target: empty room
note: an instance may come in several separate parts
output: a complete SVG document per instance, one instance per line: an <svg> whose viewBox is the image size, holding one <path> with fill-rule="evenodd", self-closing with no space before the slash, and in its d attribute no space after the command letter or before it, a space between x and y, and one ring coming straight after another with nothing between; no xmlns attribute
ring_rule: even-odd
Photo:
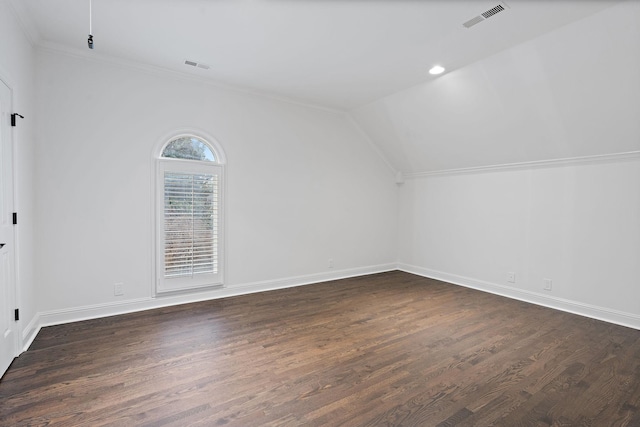
<svg viewBox="0 0 640 427"><path fill-rule="evenodd" d="M640 426L640 1L596 0L0 0L0 426Z"/></svg>

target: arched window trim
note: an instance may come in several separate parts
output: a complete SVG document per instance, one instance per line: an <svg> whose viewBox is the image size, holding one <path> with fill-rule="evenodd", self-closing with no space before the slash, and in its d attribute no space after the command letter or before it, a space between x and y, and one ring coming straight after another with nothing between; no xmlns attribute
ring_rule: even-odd
<svg viewBox="0 0 640 427"><path fill-rule="evenodd" d="M153 260L153 274L152 293L154 297L162 295L169 295L182 292L203 290L203 288L207 288L224 286L226 266L226 205L225 201L226 189L226 155L218 141L210 135L203 131L192 129L181 129L165 135L155 147L153 154L155 191L152 220L154 241ZM162 230L164 195L164 173L168 168L175 170L183 169L188 172L202 168L209 169L218 174L221 180L219 188L220 192L219 229L221 233L219 237L218 249L219 253L218 264L219 271L214 282L208 283L198 282L191 286L168 287L161 285L162 279L164 277L162 257L164 252L164 240L161 234ZM215 161L206 161L165 157L161 156L165 149L172 141L183 137L194 137L206 143L213 152Z"/></svg>

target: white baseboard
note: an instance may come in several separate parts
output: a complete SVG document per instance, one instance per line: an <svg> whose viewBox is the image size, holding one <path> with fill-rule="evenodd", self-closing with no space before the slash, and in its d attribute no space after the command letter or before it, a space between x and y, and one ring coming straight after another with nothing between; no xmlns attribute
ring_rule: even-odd
<svg viewBox="0 0 640 427"><path fill-rule="evenodd" d="M441 281L498 295L579 315L640 330L640 316L635 314L592 305L520 289L515 289L510 287L462 276L411 265L399 263L398 270Z"/></svg>
<svg viewBox="0 0 640 427"><path fill-rule="evenodd" d="M26 327L23 329L21 337L22 341L22 351L26 351L29 347L37 335L41 328L40 321L40 314L36 313L35 315Z"/></svg>
<svg viewBox="0 0 640 427"><path fill-rule="evenodd" d="M633 314L518 289L471 278L401 263L386 264L271 280L255 282L194 293L143 298L118 302L92 305L37 313L22 332L23 349L27 350L42 327L123 314L164 307L254 293L300 286L365 275L397 270L518 300L600 320L640 330L640 316Z"/></svg>
<svg viewBox="0 0 640 427"><path fill-rule="evenodd" d="M256 282L214 289L201 292L175 295L166 295L92 305L42 312L38 313L25 331L33 331L23 333L23 340L26 350L42 327L129 313L170 306L267 291L287 288L341 279L396 270L396 263L387 264L326 272L308 275ZM31 337L26 340L25 334Z"/></svg>

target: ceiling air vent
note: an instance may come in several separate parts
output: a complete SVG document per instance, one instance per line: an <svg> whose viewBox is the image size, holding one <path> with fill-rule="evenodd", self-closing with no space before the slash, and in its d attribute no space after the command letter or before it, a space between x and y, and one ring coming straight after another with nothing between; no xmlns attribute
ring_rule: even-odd
<svg viewBox="0 0 640 427"><path fill-rule="evenodd" d="M491 8L477 16L463 23L463 27L469 28L497 14L506 10L507 8L506 4L500 3L495 6Z"/></svg>
<svg viewBox="0 0 640 427"><path fill-rule="evenodd" d="M505 8L501 5L497 5L491 9L481 14L485 19L486 19L500 12L505 10Z"/></svg>
<svg viewBox="0 0 640 427"><path fill-rule="evenodd" d="M210 66L202 63L194 62L196 61L185 60L184 62L186 66L187 65L203 69L207 70L211 67Z"/></svg>

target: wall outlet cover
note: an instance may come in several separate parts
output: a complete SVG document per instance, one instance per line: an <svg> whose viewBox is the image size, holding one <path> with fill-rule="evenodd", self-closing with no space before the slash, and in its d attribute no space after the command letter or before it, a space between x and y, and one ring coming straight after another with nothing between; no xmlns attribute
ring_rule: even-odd
<svg viewBox="0 0 640 427"><path fill-rule="evenodd" d="M124 295L124 284L122 283L115 283L114 286L114 296L120 296Z"/></svg>

